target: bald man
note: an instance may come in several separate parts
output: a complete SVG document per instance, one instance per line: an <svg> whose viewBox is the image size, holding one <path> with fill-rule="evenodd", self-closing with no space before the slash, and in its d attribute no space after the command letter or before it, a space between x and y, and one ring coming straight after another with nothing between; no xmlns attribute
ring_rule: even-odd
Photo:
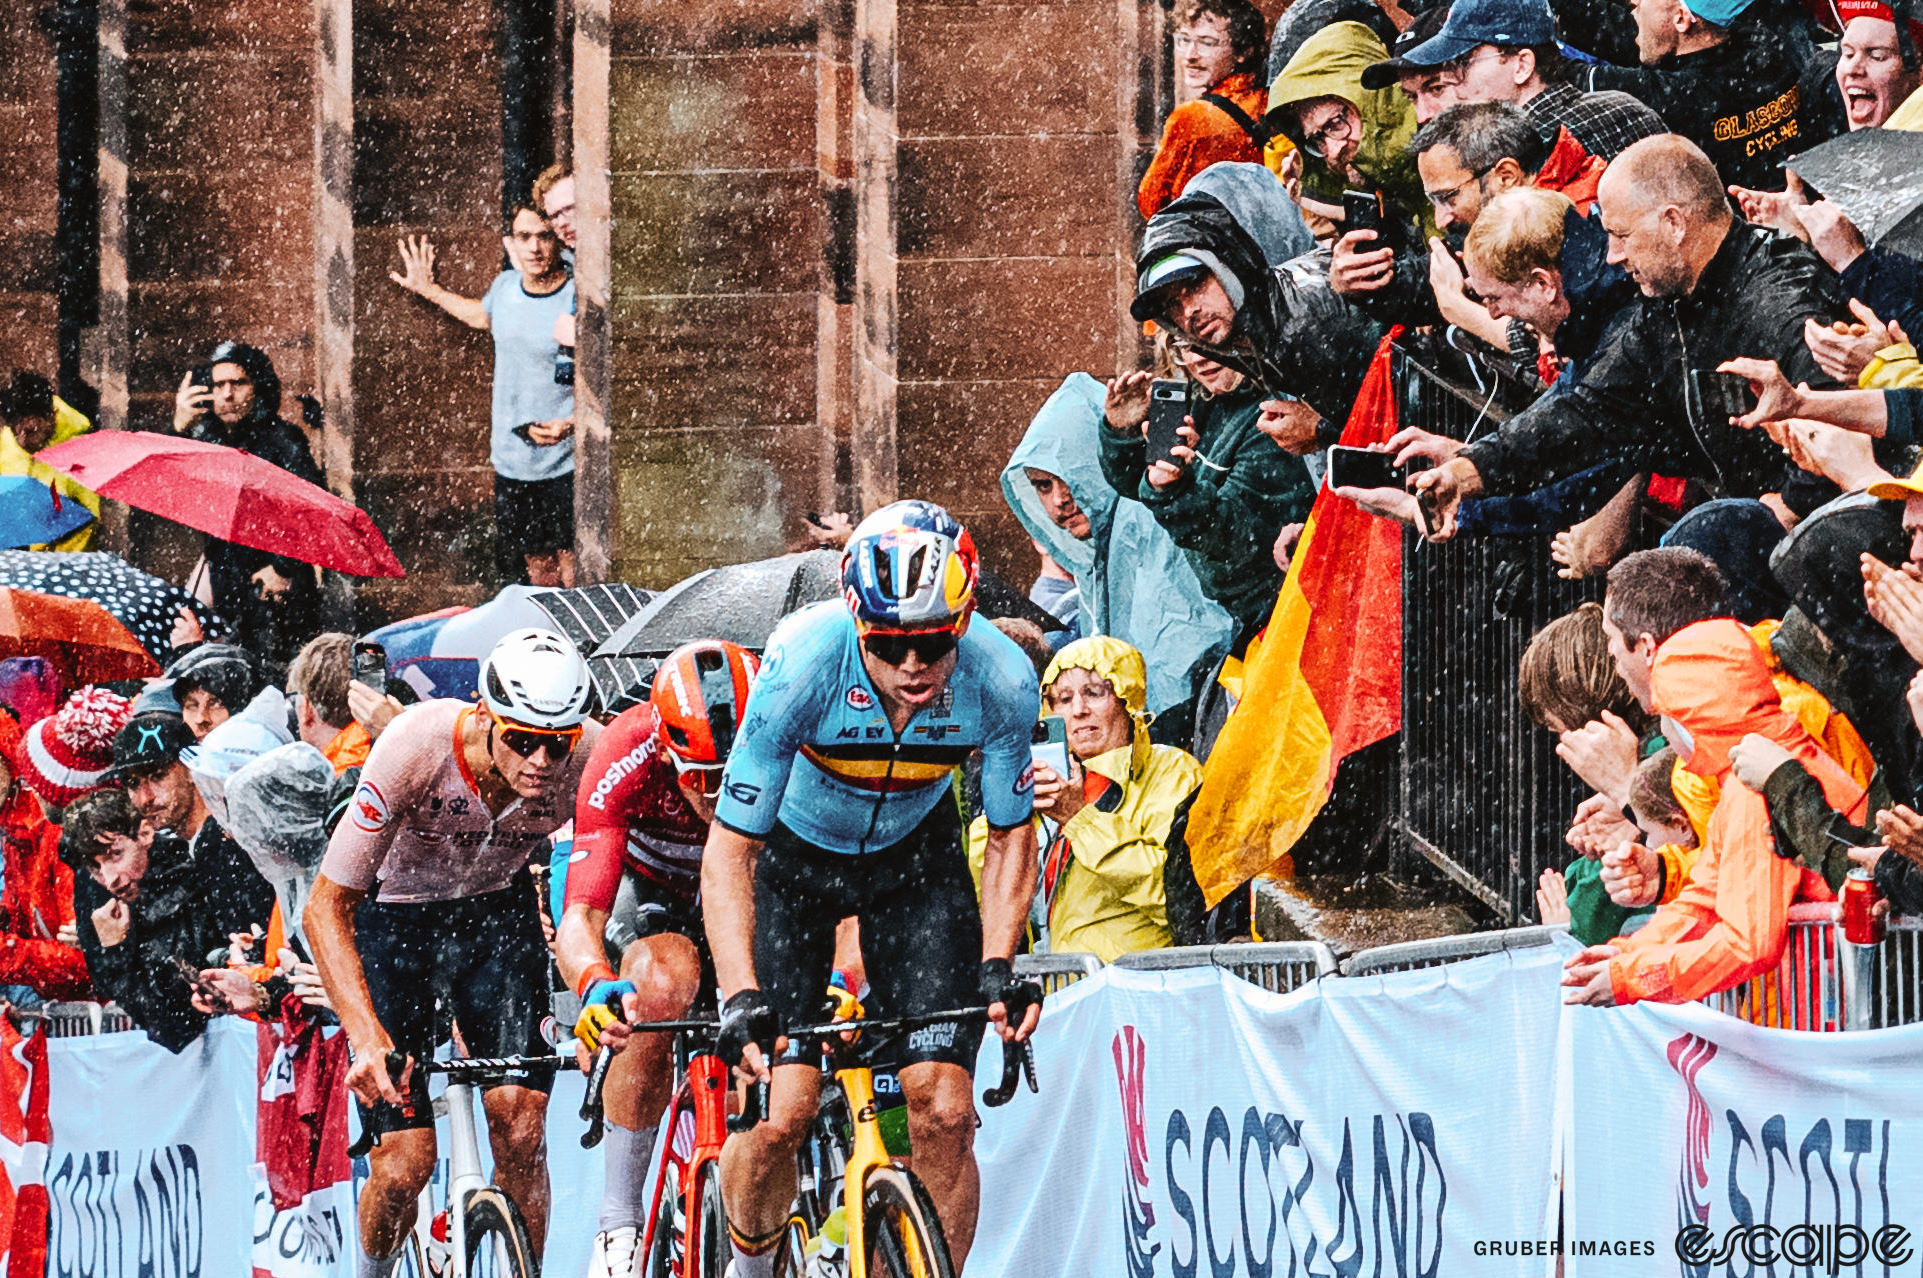
<svg viewBox="0 0 1923 1278"><path fill-rule="evenodd" d="M1735 218L1714 165L1694 143L1671 133L1642 140L1624 151L1603 176L1597 195L1611 262L1622 267L1642 294L1618 314L1574 384L1536 402L1492 434L1441 459L1411 433L1403 461L1424 453L1442 464L1415 477L1418 491L1433 491L1450 532L1455 504L1467 496L1526 492L1605 461L1626 461L1634 470L1697 478L1719 495L1750 498L1781 490L1793 508L1806 511L1826 498L1813 478L1793 469L1765 434L1733 428L1725 416L1704 409L1690 391L1692 371L1707 372L1740 353L1779 360L1792 380L1825 381L1802 339L1805 318L1829 321L1846 315L1845 296L1835 275L1805 244Z"/></svg>

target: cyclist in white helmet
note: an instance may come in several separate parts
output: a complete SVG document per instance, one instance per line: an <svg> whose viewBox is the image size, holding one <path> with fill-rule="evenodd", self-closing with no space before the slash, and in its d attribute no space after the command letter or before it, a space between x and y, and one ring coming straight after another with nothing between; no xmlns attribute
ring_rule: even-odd
<svg viewBox="0 0 1923 1278"><path fill-rule="evenodd" d="M567 638L532 628L509 634L481 666L481 704L435 699L410 708L395 719L375 744L347 813L334 834L304 918L321 976L353 1049L347 1084L362 1105L362 1120L382 1133L360 1201L357 1278L386 1278L436 1162L437 1150L422 1061L433 1055L437 997L451 1008L469 1056L544 1055L539 1029L547 1008L547 955L528 864L571 814L584 761L601 728L586 717L591 689L585 662ZM551 1073L532 1074L483 1093L498 1182L521 1208L537 1255L544 1244L549 1199L543 1131ZM390 1050L410 1058L396 1078L384 1064Z"/></svg>

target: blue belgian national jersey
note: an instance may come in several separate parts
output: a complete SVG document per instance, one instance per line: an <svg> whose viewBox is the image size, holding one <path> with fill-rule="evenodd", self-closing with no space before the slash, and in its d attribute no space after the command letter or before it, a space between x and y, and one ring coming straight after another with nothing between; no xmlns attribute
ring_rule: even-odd
<svg viewBox="0 0 1923 1278"><path fill-rule="evenodd" d="M807 842L831 851L856 855L885 849L908 835L947 794L951 775L976 748L984 752L982 791L987 819L997 828L1012 828L1031 818L1033 781L1030 743L1040 704L1033 664L1015 643L981 618L974 619L959 643L954 669L939 700L917 712L897 738L863 663L854 619L840 600L812 604L784 620L770 638L740 733L729 755L716 819L739 834L762 840L779 822Z"/></svg>

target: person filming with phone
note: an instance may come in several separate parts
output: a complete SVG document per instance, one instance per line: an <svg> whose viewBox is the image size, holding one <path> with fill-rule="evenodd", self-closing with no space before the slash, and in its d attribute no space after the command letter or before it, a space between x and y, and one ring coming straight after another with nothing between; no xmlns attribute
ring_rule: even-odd
<svg viewBox="0 0 1923 1278"><path fill-rule="evenodd" d="M1102 474L1118 492L1141 501L1184 554L1204 593L1228 611L1236 626L1232 650L1238 657L1269 618L1282 579L1270 550L1283 526L1305 520L1316 492L1304 461L1266 437L1259 425L1265 398L1243 374L1205 357L1184 338L1172 338L1167 344L1189 380L1154 379L1146 372L1126 372L1108 382L1100 440Z"/></svg>
<svg viewBox="0 0 1923 1278"><path fill-rule="evenodd" d="M1098 635L1067 644L1045 670L1042 680L1042 727L1034 747L1036 824L1043 849L1039 889L1051 952L1092 952L1105 963L1127 953L1201 941L1202 907L1183 837L1188 806L1202 779L1201 765L1186 751L1148 741L1145 666L1141 652L1118 639ZM971 860L978 864L988 827L982 818L970 828Z"/></svg>

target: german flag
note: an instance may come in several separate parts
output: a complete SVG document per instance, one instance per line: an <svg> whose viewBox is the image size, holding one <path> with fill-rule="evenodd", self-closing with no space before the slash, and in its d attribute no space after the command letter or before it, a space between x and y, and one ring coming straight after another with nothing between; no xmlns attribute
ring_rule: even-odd
<svg viewBox="0 0 1923 1278"><path fill-rule="evenodd" d="M1214 745L1189 820L1188 841L1198 881L1211 907L1250 878L1282 863L1331 794L1337 764L1348 755L1400 730L1402 526L1335 497L1325 485L1316 499L1268 625L1251 649L1244 670L1242 697ZM1361 447L1385 441L1399 428L1389 352L1398 329L1383 339L1358 394L1340 442Z"/></svg>

